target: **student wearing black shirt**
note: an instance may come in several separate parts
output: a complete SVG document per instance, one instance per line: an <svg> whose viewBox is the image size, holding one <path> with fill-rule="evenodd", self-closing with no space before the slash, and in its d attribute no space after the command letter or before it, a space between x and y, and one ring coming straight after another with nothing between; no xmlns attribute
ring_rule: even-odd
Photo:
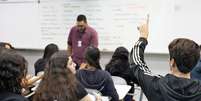
<svg viewBox="0 0 201 101"><path fill-rule="evenodd" d="M44 52L43 57L37 60L34 65L35 70L35 74L36 76L38 72L44 71L44 70L47 66L48 61L53 54L59 50L58 46L56 44L50 43L52 44L48 44L45 48Z"/></svg>
<svg viewBox="0 0 201 101"><path fill-rule="evenodd" d="M140 32L140 37L138 41L135 44L132 49L131 56L131 65L133 81L137 80L136 84L137 82L141 87L148 100L149 101L200 101L201 99L201 84L198 80L194 80L190 78L190 73L197 63L200 57L200 50L199 45L192 40L183 38L178 38L173 40L168 46L170 58L169 62L170 66L170 73L163 77L161 76L155 75L151 72L146 63L144 59L144 53L146 46L148 42L147 40L149 31L148 30L148 20L147 23L139 27L138 29Z"/></svg>

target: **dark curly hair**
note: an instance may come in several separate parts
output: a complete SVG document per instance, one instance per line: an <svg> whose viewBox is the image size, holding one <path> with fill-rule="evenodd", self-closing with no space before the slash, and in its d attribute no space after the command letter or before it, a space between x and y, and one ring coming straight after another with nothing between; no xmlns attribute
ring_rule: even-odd
<svg viewBox="0 0 201 101"><path fill-rule="evenodd" d="M6 49L2 49L0 55L0 91L6 91L18 94L21 94L22 84L21 86L22 79L26 77L27 71L27 62L24 57L18 54L12 50Z"/></svg>

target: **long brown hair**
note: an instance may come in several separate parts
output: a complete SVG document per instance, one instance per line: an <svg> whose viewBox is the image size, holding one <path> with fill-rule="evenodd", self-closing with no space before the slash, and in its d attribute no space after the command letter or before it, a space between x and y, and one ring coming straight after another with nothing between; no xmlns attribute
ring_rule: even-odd
<svg viewBox="0 0 201 101"><path fill-rule="evenodd" d="M68 60L67 52L56 52L50 59L48 65L48 67L46 68L44 77L39 85L39 86L36 91L33 101L78 101L76 94L76 87L77 83L76 79L74 75L67 67L67 63L69 59Z"/></svg>

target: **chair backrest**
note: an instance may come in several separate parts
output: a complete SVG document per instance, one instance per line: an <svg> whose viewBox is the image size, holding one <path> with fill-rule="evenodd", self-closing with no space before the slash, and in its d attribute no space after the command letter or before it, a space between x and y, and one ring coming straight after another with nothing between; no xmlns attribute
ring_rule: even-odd
<svg viewBox="0 0 201 101"><path fill-rule="evenodd" d="M110 101L111 99L111 97L107 96L102 96L101 92L95 89L85 88L85 89L88 93L90 96L92 100L92 101L96 101L96 98L94 97L98 96L96 95L101 96L101 101Z"/></svg>
<svg viewBox="0 0 201 101"><path fill-rule="evenodd" d="M121 77L117 76L112 76L112 79L115 85L127 85L127 83L125 79Z"/></svg>
<svg viewBox="0 0 201 101"><path fill-rule="evenodd" d="M94 95L98 95L96 94L102 95L101 92L95 89L85 88L85 89L89 94Z"/></svg>

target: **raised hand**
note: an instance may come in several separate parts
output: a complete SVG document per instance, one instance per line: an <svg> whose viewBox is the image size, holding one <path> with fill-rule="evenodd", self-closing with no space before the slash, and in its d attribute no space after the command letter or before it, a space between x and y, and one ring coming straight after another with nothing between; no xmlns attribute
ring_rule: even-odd
<svg viewBox="0 0 201 101"><path fill-rule="evenodd" d="M149 13L147 16L146 23L139 26L136 28L138 29L140 33L140 37L142 37L146 39L148 38L149 30Z"/></svg>

